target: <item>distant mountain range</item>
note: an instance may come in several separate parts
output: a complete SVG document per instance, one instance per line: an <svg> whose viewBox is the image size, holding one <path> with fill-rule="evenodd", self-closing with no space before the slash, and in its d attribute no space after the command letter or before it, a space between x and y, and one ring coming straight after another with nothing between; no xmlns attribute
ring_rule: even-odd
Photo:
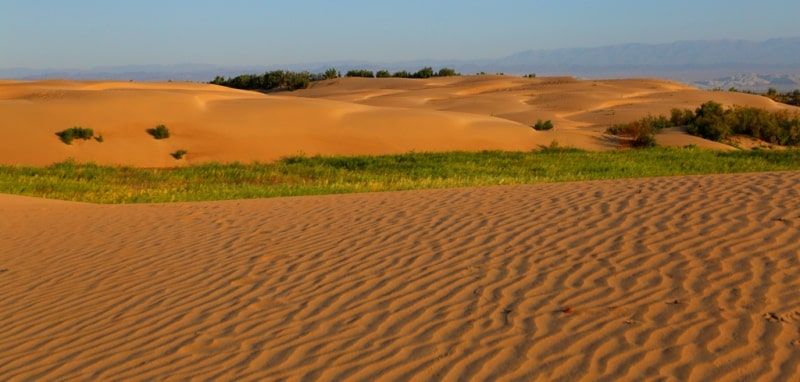
<svg viewBox="0 0 800 382"><path fill-rule="evenodd" d="M350 69L386 69L391 71L404 70L414 71L425 66L453 68L463 73L492 73L552 75L569 75L582 78L654 77L671 79L702 87L727 87L734 86L743 90L759 90L766 85L782 91L800 88L800 37L774 39L758 42L738 40L686 41L664 44L627 44L590 48L579 48L523 51L503 58L466 60L420 60L397 62L336 61L277 66L266 64L262 66L226 66L199 64L110 66L81 70L51 69L0 68L0 78L23 79L49 78L154 81L209 81L218 75L231 76L246 73L261 73L273 69L306 70L319 73L332 66L343 72Z"/></svg>
<svg viewBox="0 0 800 382"><path fill-rule="evenodd" d="M796 89L800 89L800 73L790 74L763 74L747 73L717 78L709 80L702 80L693 82L694 86L707 89L718 89L727 90L734 88L741 90L749 90L762 93L768 91L771 87L781 92L791 91Z"/></svg>

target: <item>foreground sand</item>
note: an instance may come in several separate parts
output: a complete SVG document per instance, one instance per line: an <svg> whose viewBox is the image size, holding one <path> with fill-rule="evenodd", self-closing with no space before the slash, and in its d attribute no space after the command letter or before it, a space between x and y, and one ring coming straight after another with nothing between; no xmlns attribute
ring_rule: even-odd
<svg viewBox="0 0 800 382"><path fill-rule="evenodd" d="M790 381L800 376L800 172L668 178L162 205L101 206L0 195L0 380L132 380L155 379L274 380L538 380Z"/></svg>
<svg viewBox="0 0 800 382"><path fill-rule="evenodd" d="M488 75L427 79L375 79L349 78L318 82L305 91L265 94L205 84L164 83L39 81L0 81L0 164L40 166L71 159L83 162L142 167L170 167L211 161L224 162L273 161L289 155L377 154L463 150L533 150L553 143L590 150L618 149L619 141L602 133L610 124L628 122L650 115L667 114L673 107L693 109L711 99L724 104L798 110L794 107L777 104L764 97L740 93L703 91L664 80L636 80L580 81L569 78L526 78ZM657 137L661 145L680 146L689 144L724 150L732 147L691 136L679 131L669 131ZM75 126L92 128L104 141L75 141L71 146L61 142L56 133ZM171 138L157 141L145 132L159 124L167 125ZM540 119L553 121L555 129L545 132L534 131L530 126ZM179 161L170 154L182 149L189 153Z"/></svg>

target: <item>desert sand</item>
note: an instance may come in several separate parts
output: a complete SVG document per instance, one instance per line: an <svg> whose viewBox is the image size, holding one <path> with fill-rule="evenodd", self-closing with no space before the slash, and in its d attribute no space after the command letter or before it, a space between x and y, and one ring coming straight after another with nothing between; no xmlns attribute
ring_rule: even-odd
<svg viewBox="0 0 800 382"><path fill-rule="evenodd" d="M145 205L94 205L2 195L0 202L0 380L340 380L699 381L793 381L800 376L800 171L754 174L682 177L236 201Z"/></svg>
<svg viewBox="0 0 800 382"><path fill-rule="evenodd" d="M593 150L617 149L619 141L602 133L611 124L632 121L648 115L667 114L672 107L693 109L711 99L726 105L751 105L770 109L793 108L759 96L737 93L703 91L664 80L577 80L567 77L531 79L507 76L483 75L425 79L380 79L346 78L319 82L302 91L265 94L205 84L185 83L81 82L53 80L43 81L0 81L0 130L5 138L0 141L0 164L41 166L70 159L82 162L143 167L170 167L211 161L268 162L292 155L373 154L467 150L533 150L556 142L560 145ZM689 144L726 150L732 147L673 131L660 135L660 144L680 146ZM71 145L63 144L55 134L76 125L92 129L104 141L76 141ZM168 127L172 136L165 140L155 140L145 132L161 123ZM552 120L556 129L539 133L529 127L538 120ZM183 160L176 160L169 154L181 149L189 152Z"/></svg>

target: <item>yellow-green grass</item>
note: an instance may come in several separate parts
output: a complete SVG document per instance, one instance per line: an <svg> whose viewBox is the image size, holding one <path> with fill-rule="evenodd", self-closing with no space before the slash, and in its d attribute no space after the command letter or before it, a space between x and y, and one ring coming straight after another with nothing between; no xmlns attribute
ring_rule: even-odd
<svg viewBox="0 0 800 382"><path fill-rule="evenodd" d="M213 163L162 169L149 169L81 164L69 161L45 167L0 166L0 192L56 199L98 203L133 203L220 200L383 191L463 187L685 175L800 170L800 150L719 152L695 148L656 148L636 150L597 152L553 148L534 152L512 152L490 151L481 152L417 153L378 156L290 157L274 163L234 164Z"/></svg>

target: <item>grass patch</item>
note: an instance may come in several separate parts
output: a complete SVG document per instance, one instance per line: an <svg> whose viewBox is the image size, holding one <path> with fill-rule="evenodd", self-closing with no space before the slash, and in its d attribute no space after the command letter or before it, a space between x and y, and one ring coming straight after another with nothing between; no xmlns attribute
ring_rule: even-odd
<svg viewBox="0 0 800 382"><path fill-rule="evenodd" d="M0 166L0 192L58 199L99 203L130 203L217 200L401 190L576 181L682 175L800 170L800 150L720 152L690 148L656 148L602 152L589 152L573 149L554 148L535 152L502 152L498 151L434 153L414 153L398 155L313 157L293 156L274 163L237 164L219 164L213 163L162 169L146 169L65 162L41 168L17 166Z"/></svg>

